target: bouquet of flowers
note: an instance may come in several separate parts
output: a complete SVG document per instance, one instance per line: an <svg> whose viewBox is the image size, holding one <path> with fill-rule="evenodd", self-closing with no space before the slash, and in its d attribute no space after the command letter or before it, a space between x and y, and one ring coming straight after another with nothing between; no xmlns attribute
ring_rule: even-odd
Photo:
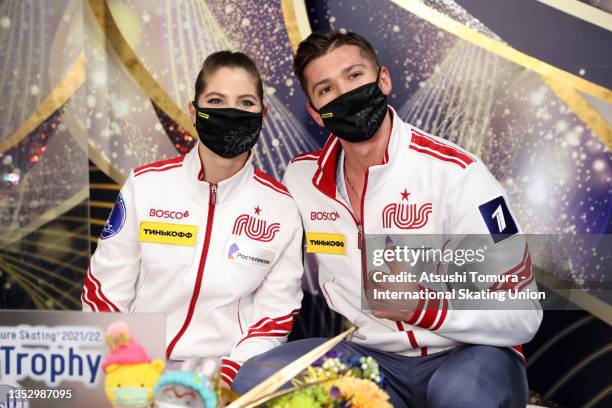
<svg viewBox="0 0 612 408"><path fill-rule="evenodd" d="M312 408L326 407L341 408L391 408L389 397L381 388L385 380L379 369L378 363L371 357L353 356L345 356L342 352L330 351L307 368L302 374L292 381L294 387L284 392L283 395L271 401L268 406L272 408L291 408L295 407Z"/></svg>

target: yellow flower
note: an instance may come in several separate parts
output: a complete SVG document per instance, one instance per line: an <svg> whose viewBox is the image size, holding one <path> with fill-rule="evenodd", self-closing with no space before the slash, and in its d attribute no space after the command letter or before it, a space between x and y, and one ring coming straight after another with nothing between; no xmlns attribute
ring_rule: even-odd
<svg viewBox="0 0 612 408"><path fill-rule="evenodd" d="M343 398L352 402L352 408L392 408L392 405L388 402L389 397L387 393L382 390L377 384L369 380L350 377L343 377L336 380L332 381L326 383L326 388L329 390L334 386L339 389Z"/></svg>

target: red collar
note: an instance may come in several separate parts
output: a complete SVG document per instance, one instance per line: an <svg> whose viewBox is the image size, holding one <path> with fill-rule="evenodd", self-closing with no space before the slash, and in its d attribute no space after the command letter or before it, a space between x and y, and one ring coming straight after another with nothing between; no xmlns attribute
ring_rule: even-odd
<svg viewBox="0 0 612 408"><path fill-rule="evenodd" d="M313 177L313 182L316 187L326 195L332 198L336 198L336 165L341 149L341 145L338 138L332 134L328 139L322 150L318 160L318 168Z"/></svg>
<svg viewBox="0 0 612 408"><path fill-rule="evenodd" d="M320 154L318 161L318 168L315 173L313 179L313 184L322 192L326 195L335 199L337 190L336 185L336 171L338 158L342 148L338 136L331 134L327 140ZM388 139L386 151L381 164L387 164L389 161L389 147L392 135ZM394 113L392 109L389 109L391 117L391 129L393 129Z"/></svg>

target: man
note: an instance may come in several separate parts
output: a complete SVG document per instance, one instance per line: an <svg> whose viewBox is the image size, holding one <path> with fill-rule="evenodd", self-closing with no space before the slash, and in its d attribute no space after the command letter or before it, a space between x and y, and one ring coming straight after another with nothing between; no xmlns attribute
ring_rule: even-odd
<svg viewBox="0 0 612 408"><path fill-rule="evenodd" d="M298 205L306 232L307 251L315 254L319 269L319 282L330 308L342 314L359 330L337 348L375 357L386 377L386 389L394 406L461 407L525 407L528 389L520 345L535 336L543 315L538 303L528 300L515 302L511 310L462 310L450 308L448 300L408 301L390 301L385 304L372 298L373 289L390 288L373 282L367 264L365 234L446 234L486 234L486 245L503 269L488 272L498 275L521 277L521 282L507 284L503 289L536 290L525 240L512 216L503 190L479 159L446 140L432 136L401 120L385 100L393 88L389 71L380 65L373 47L357 33L315 32L300 44L294 60L295 73L309 101L306 107L313 120L332 132L322 150L300 155L292 160L285 173L285 183ZM321 343L325 339L309 339L286 344L245 363L235 379L233 389L241 394L274 372L267 366L280 368ZM402 267L396 262L387 262L391 273L398 273ZM368 307L363 307L362 294L367 295ZM408 288L419 289L415 284L405 284Z"/></svg>

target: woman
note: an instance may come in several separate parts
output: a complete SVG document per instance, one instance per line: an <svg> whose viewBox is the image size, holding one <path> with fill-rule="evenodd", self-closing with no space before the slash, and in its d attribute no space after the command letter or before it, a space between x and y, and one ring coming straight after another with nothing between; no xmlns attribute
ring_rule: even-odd
<svg viewBox="0 0 612 408"><path fill-rule="evenodd" d="M133 170L122 189L100 238L85 279L82 297L84 311L101 311L164 313L166 317L167 357L173 360L183 360L189 357L222 357L221 379L229 386L243 361L285 342L302 299L301 278L303 270L301 259L302 227L297 207L284 186L269 176L253 167L251 150L258 138L266 110L263 104L263 88L259 72L251 59L240 52L221 51L210 55L205 61L195 83L195 99L189 106L189 113L201 141L186 155L146 165Z"/></svg>

